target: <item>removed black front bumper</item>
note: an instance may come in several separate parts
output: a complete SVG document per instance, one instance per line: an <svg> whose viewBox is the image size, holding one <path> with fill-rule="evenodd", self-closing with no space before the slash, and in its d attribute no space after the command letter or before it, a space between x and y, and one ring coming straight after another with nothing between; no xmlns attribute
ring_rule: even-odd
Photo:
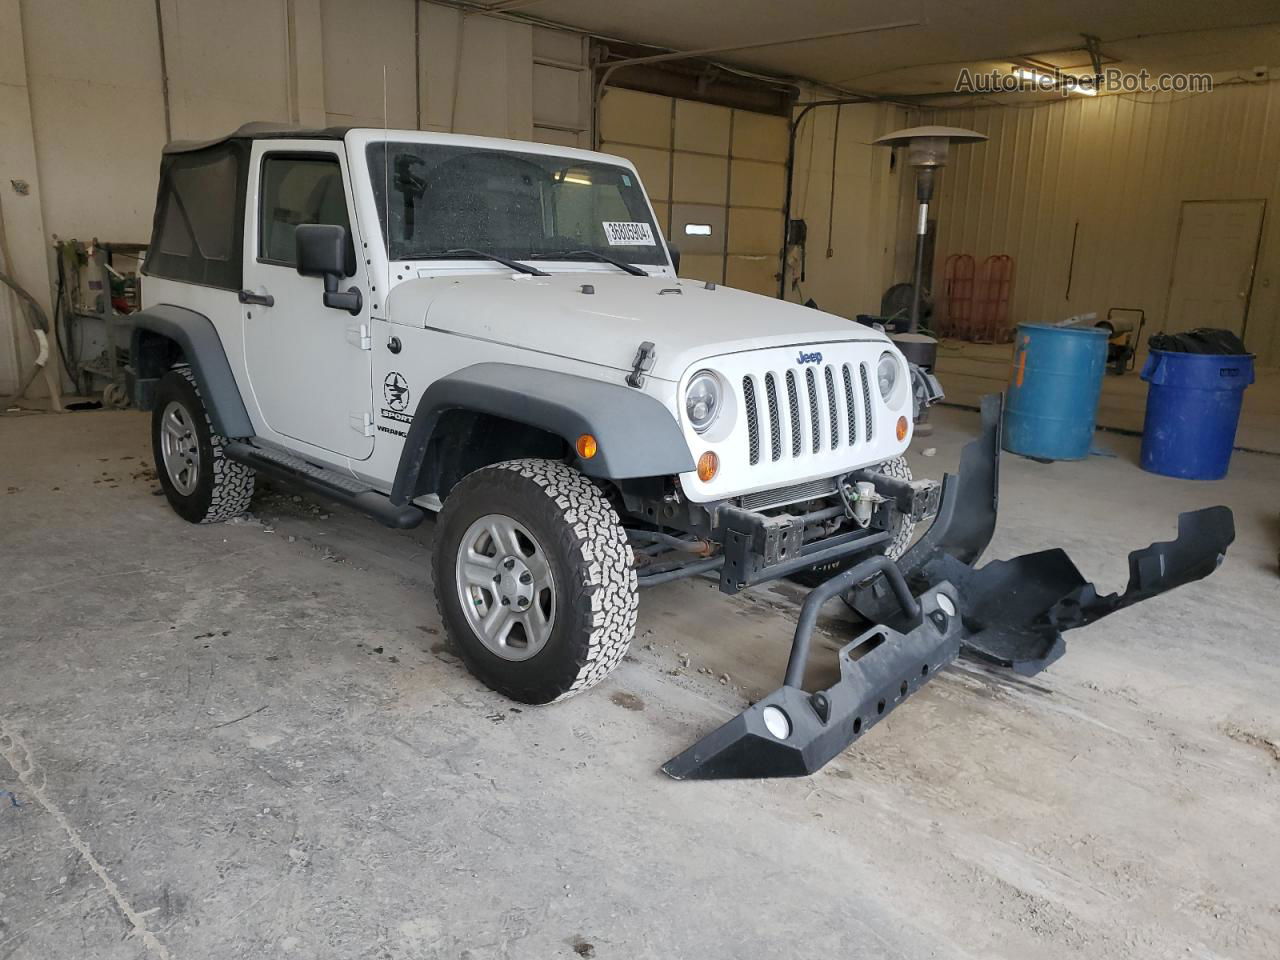
<svg viewBox="0 0 1280 960"><path fill-rule="evenodd" d="M1062 631L1084 626L1112 612L1212 573L1235 536L1231 511L1222 505L1179 515L1177 538L1131 552L1129 584L1123 593L1100 596L1060 548L975 566L994 533L998 502L1000 398L984 398L982 436L963 450L959 475L946 475L935 522L896 564L877 555L815 587L801 608L783 686L666 763L662 769L676 779L754 778L813 774L867 731L963 651L1028 676L1042 670L1065 652ZM801 686L819 608L842 593L874 625L839 651L840 681L827 689L808 694Z"/></svg>

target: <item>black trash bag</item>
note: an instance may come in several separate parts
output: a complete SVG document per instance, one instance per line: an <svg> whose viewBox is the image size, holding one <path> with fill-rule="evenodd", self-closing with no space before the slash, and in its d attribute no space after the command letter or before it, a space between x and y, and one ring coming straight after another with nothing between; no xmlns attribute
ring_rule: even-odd
<svg viewBox="0 0 1280 960"><path fill-rule="evenodd" d="M1210 328L1199 328L1176 334L1152 333L1148 342L1150 349L1172 352L1213 355L1246 355L1250 353L1238 336L1229 330Z"/></svg>

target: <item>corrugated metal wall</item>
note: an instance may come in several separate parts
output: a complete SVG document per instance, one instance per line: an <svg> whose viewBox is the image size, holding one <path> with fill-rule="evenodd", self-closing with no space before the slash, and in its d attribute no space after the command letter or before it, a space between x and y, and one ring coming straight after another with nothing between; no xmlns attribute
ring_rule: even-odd
<svg viewBox="0 0 1280 960"><path fill-rule="evenodd" d="M934 289L939 290L944 259L951 253L971 253L978 261L990 254L1009 253L1017 260L1011 316L1016 320L1051 321L1082 312L1117 306L1143 306L1158 330L1166 311L1181 205L1184 200L1266 199L1267 207L1246 332L1247 343L1267 365L1280 363L1280 83L1224 85L1205 95L1075 97L1046 103L922 112L918 122L973 128L990 136L989 143L955 149L942 178L937 205L938 235ZM1072 240L1079 223L1073 259Z"/></svg>

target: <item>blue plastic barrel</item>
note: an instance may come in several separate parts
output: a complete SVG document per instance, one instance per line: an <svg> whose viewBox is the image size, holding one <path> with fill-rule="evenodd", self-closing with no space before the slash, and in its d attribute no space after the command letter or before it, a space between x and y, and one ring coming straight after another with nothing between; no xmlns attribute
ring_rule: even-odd
<svg viewBox="0 0 1280 960"><path fill-rule="evenodd" d="M1051 460L1078 460L1089 456L1107 354L1108 333L1095 327L1059 327L1035 324L1019 324L1017 330L1011 378L1006 397L1003 432L1003 449L1026 456Z"/></svg>
<svg viewBox="0 0 1280 960"><path fill-rule="evenodd" d="M1189 479L1216 480L1227 475L1245 389L1254 382L1253 355L1211 355L1151 350L1140 377L1149 383L1140 462L1142 469L1164 475Z"/></svg>

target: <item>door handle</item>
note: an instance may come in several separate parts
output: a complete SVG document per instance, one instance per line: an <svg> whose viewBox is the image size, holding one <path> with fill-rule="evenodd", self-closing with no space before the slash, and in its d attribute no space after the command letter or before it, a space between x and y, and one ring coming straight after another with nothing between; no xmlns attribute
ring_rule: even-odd
<svg viewBox="0 0 1280 960"><path fill-rule="evenodd" d="M247 289L241 289L238 293L239 302L243 304L252 304L270 307L274 306L274 297L269 294L259 294Z"/></svg>

